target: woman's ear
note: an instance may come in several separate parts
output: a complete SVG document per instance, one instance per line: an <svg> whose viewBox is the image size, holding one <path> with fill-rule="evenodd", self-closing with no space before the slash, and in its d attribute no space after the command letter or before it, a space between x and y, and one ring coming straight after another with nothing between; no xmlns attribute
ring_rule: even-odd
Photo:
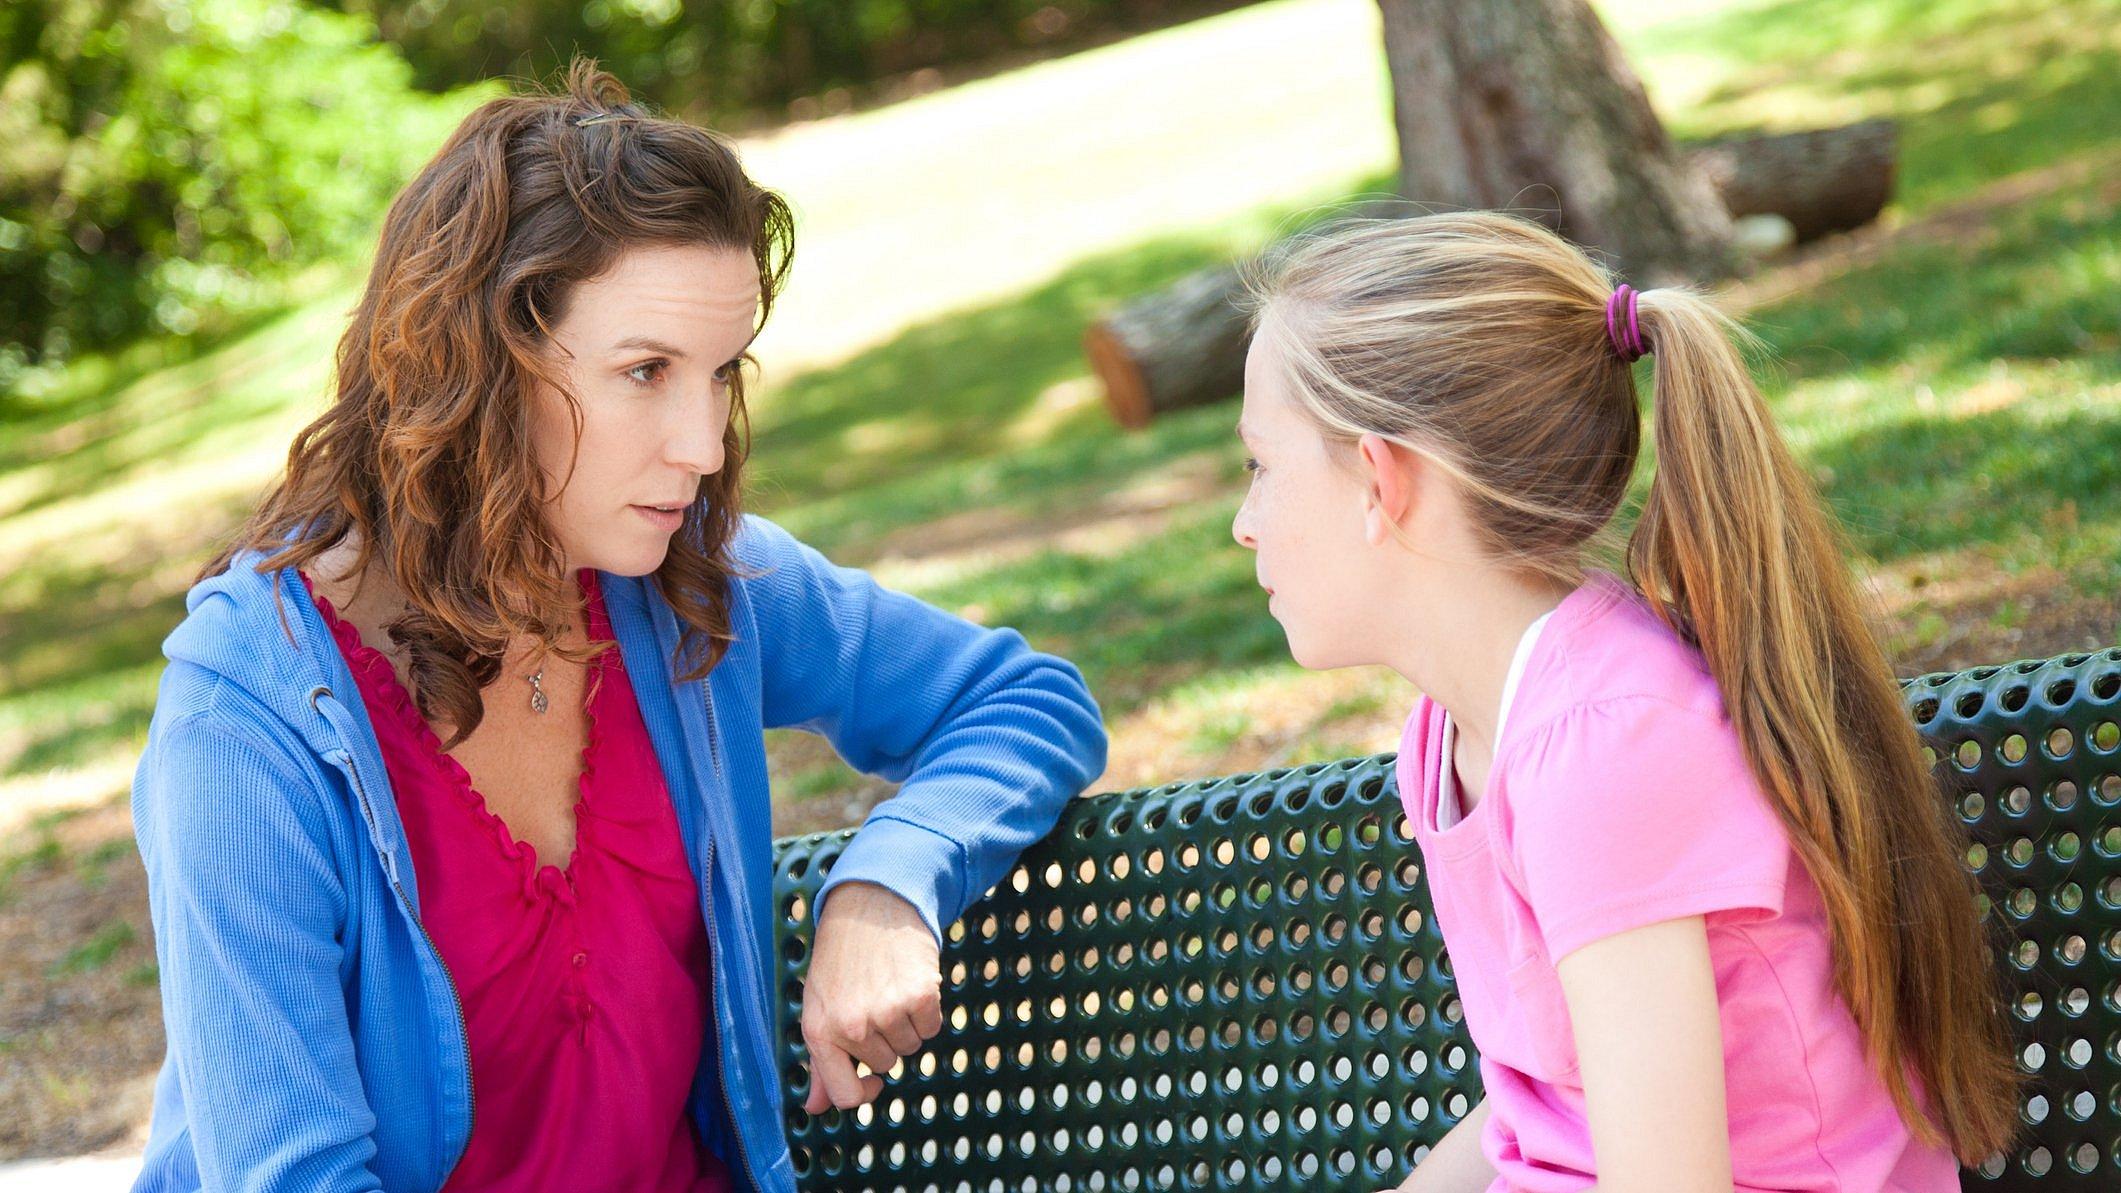
<svg viewBox="0 0 2121 1193"><path fill-rule="evenodd" d="M1366 485L1364 527L1366 541L1375 546L1398 537L1395 533L1413 511L1416 494L1416 470L1422 465L1416 452L1377 434L1365 434L1358 440L1359 474Z"/></svg>

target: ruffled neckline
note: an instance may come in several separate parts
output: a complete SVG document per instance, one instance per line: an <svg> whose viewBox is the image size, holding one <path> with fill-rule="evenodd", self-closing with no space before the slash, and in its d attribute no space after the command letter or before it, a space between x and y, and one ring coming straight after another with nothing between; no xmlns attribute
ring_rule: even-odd
<svg viewBox="0 0 2121 1193"><path fill-rule="evenodd" d="M540 861L535 848L520 840L488 804L461 762L443 750L439 736L419 711L388 657L362 639L358 628L343 619L328 598L317 592L307 574L297 571L366 696L381 697L382 711L411 733L420 744L421 755L441 773L454 798L491 837L502 854L516 863L526 899L545 895L570 905L575 902L574 873L589 821L590 789L602 739L596 705L603 688L603 671L616 655L616 648L605 651L593 664L586 680L583 707L586 729L576 786L574 845L564 866ZM583 569L576 575L588 601L585 615L592 643L608 633L594 570Z"/></svg>

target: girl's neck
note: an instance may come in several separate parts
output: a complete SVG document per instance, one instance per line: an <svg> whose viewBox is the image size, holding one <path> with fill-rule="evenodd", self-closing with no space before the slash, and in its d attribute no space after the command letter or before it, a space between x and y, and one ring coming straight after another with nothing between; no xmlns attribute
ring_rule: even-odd
<svg viewBox="0 0 2121 1193"><path fill-rule="evenodd" d="M1491 757L1507 674L1522 636L1535 620L1556 608L1573 589L1559 582L1491 570L1469 572L1443 580L1430 589L1430 599L1406 603L1410 620L1394 639L1406 645L1389 665L1448 712L1464 746L1475 750L1480 757Z"/></svg>

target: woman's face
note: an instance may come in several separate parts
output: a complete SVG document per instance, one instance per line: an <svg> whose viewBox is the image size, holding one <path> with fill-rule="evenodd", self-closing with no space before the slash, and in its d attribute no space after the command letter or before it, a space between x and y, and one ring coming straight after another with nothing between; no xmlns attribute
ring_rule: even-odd
<svg viewBox="0 0 2121 1193"><path fill-rule="evenodd" d="M745 249L661 244L627 249L604 275L575 285L553 334L553 351L580 402L580 431L577 437L565 397L543 385L533 404L531 434L536 460L557 495L546 511L569 570L586 567L627 576L646 575L661 565L686 508L699 499L699 481L724 467L723 437L731 414L730 382L754 333L761 288L756 265Z"/></svg>
<svg viewBox="0 0 2121 1193"><path fill-rule="evenodd" d="M1257 579L1269 595L1269 611L1283 627L1294 660L1306 668L1325 669L1377 661L1372 551L1365 536L1366 490L1357 467L1334 457L1322 434L1285 391L1290 383L1278 364L1270 336L1256 336L1247 358L1239 434L1246 446L1251 483L1232 525L1237 542L1255 552Z"/></svg>

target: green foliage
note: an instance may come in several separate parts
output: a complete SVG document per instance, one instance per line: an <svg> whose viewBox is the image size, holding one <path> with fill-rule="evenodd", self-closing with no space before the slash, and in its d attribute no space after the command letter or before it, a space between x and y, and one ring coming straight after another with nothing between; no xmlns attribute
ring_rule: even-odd
<svg viewBox="0 0 2121 1193"><path fill-rule="evenodd" d="M723 118L913 70L986 59L1053 43L1079 42L1098 33L1157 25L1186 15L1237 6L1246 0L575 0L558 3L499 5L483 0L337 0L342 8L369 16L415 66L421 85L437 89L497 75L545 77L577 50L597 57L641 97L694 119Z"/></svg>
<svg viewBox="0 0 2121 1193"><path fill-rule="evenodd" d="M432 97L412 88L410 67L375 39L368 20L287 0L25 0L0 9L0 280L0 387L25 365L150 331L183 334L274 301L277 282L310 262L359 257L389 199L478 94Z"/></svg>

